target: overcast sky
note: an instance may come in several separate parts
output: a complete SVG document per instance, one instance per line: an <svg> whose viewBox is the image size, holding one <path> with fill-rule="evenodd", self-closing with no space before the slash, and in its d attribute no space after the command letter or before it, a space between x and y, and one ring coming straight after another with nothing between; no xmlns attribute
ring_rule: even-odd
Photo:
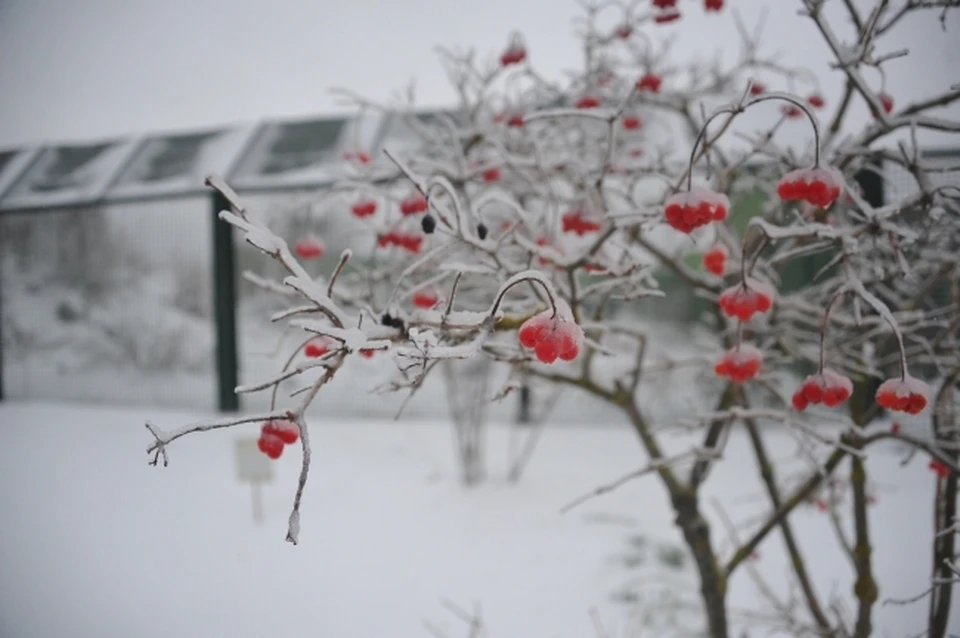
<svg viewBox="0 0 960 638"><path fill-rule="evenodd" d="M436 105L453 99L433 49L438 44L474 46L483 53L498 53L513 28L525 32L533 61L545 75L555 77L580 63L571 21L578 7L569 0L0 0L0 148L49 141L86 140L158 130L179 130L279 116L302 116L338 110L327 87L345 85L371 97L383 98L415 77L423 104ZM888 90L904 103L960 81L960 14L950 17L951 33L942 33L935 11L909 23L889 42L889 49L908 44L914 55L889 64ZM773 7L764 38L769 51L782 51L784 63L802 63L825 76L827 56L811 23L796 16L794 0L728 0L728 6L737 6L748 24L755 23L763 5ZM686 14L679 23L658 29L656 34L679 33L682 53L735 55L736 37L730 13L703 15L701 0L679 0ZM823 87L828 100L836 101L841 83L836 72ZM851 36L846 24L837 25L847 39ZM868 74L868 79L879 84L879 76ZM834 0L832 11L841 9L839 0Z"/></svg>

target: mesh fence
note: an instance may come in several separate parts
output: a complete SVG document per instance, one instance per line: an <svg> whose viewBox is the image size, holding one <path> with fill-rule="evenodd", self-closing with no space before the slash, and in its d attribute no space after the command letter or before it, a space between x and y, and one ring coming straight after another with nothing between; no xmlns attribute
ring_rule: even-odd
<svg viewBox="0 0 960 638"><path fill-rule="evenodd" d="M216 376L212 356L214 325L211 309L211 248L208 199L183 200L11 213L0 216L0 292L2 296L3 376L5 395L9 399L83 401L119 404L150 404L175 407L213 408Z"/></svg>
<svg viewBox="0 0 960 638"><path fill-rule="evenodd" d="M217 408L216 319L213 307L213 243L209 196L6 214L0 216L0 327L3 339L2 366L5 397L17 400L57 400L149 405L209 410ZM305 337L301 332L284 331L268 318L288 305L288 300L238 277L245 270L276 281L285 274L279 265L263 257L235 232L238 279L236 311L239 383L245 384L264 380L280 372ZM249 204L277 234L291 241L309 231L323 237L327 249L324 258L306 264L315 273L330 273L342 250L350 246L358 263L364 259L358 233L366 233L341 207L324 205L315 190L244 195ZM379 354L370 359L353 356L315 409L331 414L378 417L394 417L406 393L370 394L388 383L396 368ZM675 323L702 313L701 302L672 293L669 301L633 302L630 312ZM447 401L444 379L435 374L405 408L405 416L447 416ZM960 150L928 155L933 185L960 183L960 158ZM886 201L896 201L917 191L918 184L908 172L888 162L884 167ZM490 407L493 419L512 419L519 409L514 398ZM270 406L269 392L241 397L242 410L256 410ZM508 371L497 370L488 387L500 389ZM574 401L570 409L594 415L595 407ZM280 399L297 389L296 381L280 386Z"/></svg>

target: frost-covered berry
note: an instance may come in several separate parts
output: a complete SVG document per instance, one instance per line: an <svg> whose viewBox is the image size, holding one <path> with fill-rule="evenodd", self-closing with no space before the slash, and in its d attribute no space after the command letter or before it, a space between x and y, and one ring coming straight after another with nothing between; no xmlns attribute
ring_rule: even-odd
<svg viewBox="0 0 960 638"><path fill-rule="evenodd" d="M730 317L739 319L741 321L749 321L755 314L768 312L772 307L775 294L774 289L769 285L748 277L746 280L728 288L721 293L718 302L723 313Z"/></svg>
<svg viewBox="0 0 960 638"><path fill-rule="evenodd" d="M852 394L853 388L852 380L833 370L824 368L820 373L807 376L793 396L791 402L798 411L802 411L812 404L822 404L827 407L836 407L849 399Z"/></svg>
<svg viewBox="0 0 960 638"><path fill-rule="evenodd" d="M726 378L735 383L743 383L756 377L762 366L763 359L761 351L747 343L727 352L715 363L714 371L718 376Z"/></svg>
<svg viewBox="0 0 960 638"><path fill-rule="evenodd" d="M525 321L518 332L519 343L525 348L534 350L535 355L539 361L549 364L557 360L572 361L578 356L582 346L584 336L581 328L575 321L569 305L559 298L556 302L556 316L552 308L544 311Z"/></svg>
<svg viewBox="0 0 960 638"><path fill-rule="evenodd" d="M931 389L928 384L907 374L904 378L895 378L884 381L879 387L876 393L876 401L882 407L889 410L903 412L914 415L918 414L926 408L931 394Z"/></svg>
<svg viewBox="0 0 960 638"><path fill-rule="evenodd" d="M316 259L322 257L325 251L323 243L316 236L308 236L297 241L294 247L294 251L301 259L308 260Z"/></svg>
<svg viewBox="0 0 960 638"><path fill-rule="evenodd" d="M843 192L843 179L835 169L822 167L793 170L783 176L777 185L777 193L780 198L785 201L801 200L822 208L830 206Z"/></svg>
<svg viewBox="0 0 960 638"><path fill-rule="evenodd" d="M726 195L701 187L694 187L688 191L676 193L665 200L664 215L669 225L682 232L689 234L694 230L715 221L723 221L727 216L730 209L730 203Z"/></svg>

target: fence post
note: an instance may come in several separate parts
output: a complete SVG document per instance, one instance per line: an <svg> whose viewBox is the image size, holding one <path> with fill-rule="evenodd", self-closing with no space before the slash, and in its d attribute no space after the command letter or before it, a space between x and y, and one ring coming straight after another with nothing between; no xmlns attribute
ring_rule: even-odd
<svg viewBox="0 0 960 638"><path fill-rule="evenodd" d="M231 225L220 220L219 215L220 210L230 210L230 205L220 193L214 192L212 198L211 216L213 243L213 283L216 365L218 407L221 412L239 412L239 398L235 392L239 377L237 345L235 248Z"/></svg>

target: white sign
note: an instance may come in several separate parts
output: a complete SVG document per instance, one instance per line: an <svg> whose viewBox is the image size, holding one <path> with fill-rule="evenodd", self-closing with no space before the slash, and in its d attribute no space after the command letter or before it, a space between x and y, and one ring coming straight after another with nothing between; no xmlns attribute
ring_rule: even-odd
<svg viewBox="0 0 960 638"><path fill-rule="evenodd" d="M271 482L273 478L273 462L264 453L260 451L257 443L258 438L245 437L235 440L235 463L237 478L240 482L257 483Z"/></svg>
<svg viewBox="0 0 960 638"><path fill-rule="evenodd" d="M263 509L261 487L263 483L271 482L273 478L273 463L258 447L257 438L243 437L235 440L235 464L237 477L240 482L250 483L251 487L252 511L253 518L256 523L263 522Z"/></svg>

